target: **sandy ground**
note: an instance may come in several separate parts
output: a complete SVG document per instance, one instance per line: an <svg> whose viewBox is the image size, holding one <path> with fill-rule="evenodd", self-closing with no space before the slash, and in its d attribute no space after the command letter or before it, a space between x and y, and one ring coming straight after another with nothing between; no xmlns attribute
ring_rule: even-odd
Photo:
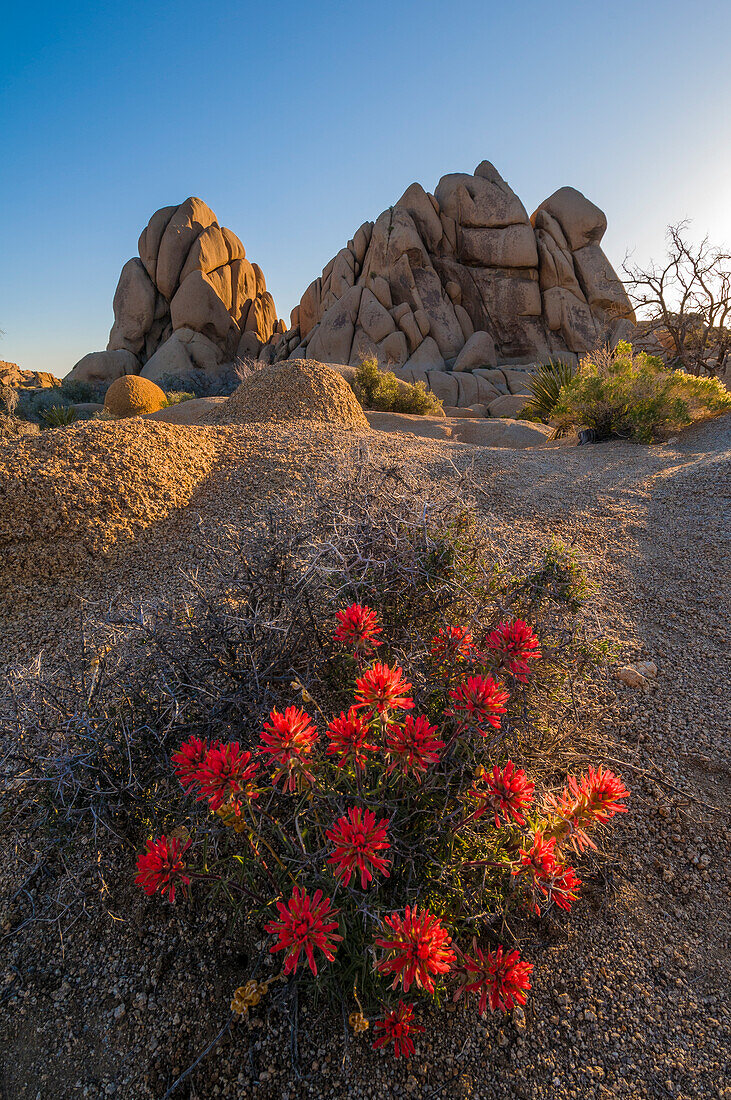
<svg viewBox="0 0 731 1100"><path fill-rule="evenodd" d="M632 789L631 811L610 835L611 861L588 883L570 917L548 922L535 941L534 989L524 1018L467 1020L458 1013L434 1017L408 1066L371 1053L354 1040L344 1054L341 1030L324 1013L300 1039L300 1079L289 1062L289 1033L280 1020L237 1026L177 1093L180 1097L355 1097L586 1098L731 1098L728 1001L729 869L728 646L730 417L683 432L676 441L650 448L619 444L510 451L318 428L175 428L166 447L195 447L195 433L205 433L206 470L186 497L129 526L122 542L106 541L101 559L89 553L73 574L39 575L27 581L25 599L8 599L3 608L6 655L30 656L42 645L50 657L77 643L78 593L96 602L122 592L146 598L177 583L181 568L206 564L203 533L223 521L246 525L253 504L307 490L343 456L368 455L399 466L421 488L466 478L500 545L517 550L557 535L578 549L602 590L594 608L604 630L628 658L652 658L659 677L645 693L598 674L581 700L588 732ZM1 1100L120 1096L161 1100L176 1074L192 1062L225 1023L229 993L237 976L235 952L217 953L212 926L192 940L175 914L158 907L153 923L148 902L113 884L101 913L96 906L69 929L33 927L3 943L5 993L0 1041Z"/></svg>

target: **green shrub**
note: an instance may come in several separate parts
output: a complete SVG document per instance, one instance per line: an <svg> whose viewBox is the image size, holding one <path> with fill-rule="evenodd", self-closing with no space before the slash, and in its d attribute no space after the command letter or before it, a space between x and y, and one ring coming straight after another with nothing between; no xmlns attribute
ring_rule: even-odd
<svg viewBox="0 0 731 1100"><path fill-rule="evenodd" d="M195 394L191 392L170 390L172 391L166 391L166 402L163 407L169 408L184 402L195 399Z"/></svg>
<svg viewBox="0 0 731 1100"><path fill-rule="evenodd" d="M60 388L60 394L68 401L74 404L81 403L102 403L107 386L102 383L95 384L87 381L68 379L63 379Z"/></svg>
<svg viewBox="0 0 731 1100"><path fill-rule="evenodd" d="M529 382L529 388L531 392L531 399L521 412L520 419L536 419L541 422L550 423L562 388L570 383L575 376L576 368L571 364L559 361L555 362L551 360L548 364L543 364Z"/></svg>
<svg viewBox="0 0 731 1100"><path fill-rule="evenodd" d="M375 359L369 359L364 361L357 369L352 388L358 400L364 408L377 410L420 415L432 415L442 411L443 402L427 391L423 382L418 382L413 385L400 381L393 373L380 370Z"/></svg>
<svg viewBox="0 0 731 1100"><path fill-rule="evenodd" d="M553 410L552 421L561 432L573 427L590 428L598 440L616 437L648 443L664 432L684 427L695 420L731 410L731 395L717 379L693 377L681 371L669 371L660 359L642 352L634 353L631 344L621 341L613 352L606 348L586 354L573 378L562 387Z"/></svg>
<svg viewBox="0 0 731 1100"><path fill-rule="evenodd" d="M77 420L77 414L76 409L71 406L54 405L49 409L42 410L40 414L42 420L45 426L49 428L65 427L71 424Z"/></svg>

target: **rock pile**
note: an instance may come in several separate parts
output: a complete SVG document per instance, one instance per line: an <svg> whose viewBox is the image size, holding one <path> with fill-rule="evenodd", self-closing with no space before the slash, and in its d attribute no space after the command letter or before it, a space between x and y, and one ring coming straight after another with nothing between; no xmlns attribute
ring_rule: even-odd
<svg viewBox="0 0 731 1100"><path fill-rule="evenodd" d="M374 222L365 222L306 291L291 317L291 329L261 353L275 362L295 356L354 365L371 356L412 382L424 371L451 370L458 374L501 364L520 364L575 357L604 341L625 334L635 319L626 292L599 245L607 224L604 214L580 192L565 186L542 203L532 217L493 165L484 160L472 174L444 175L432 196L415 183Z"/></svg>
<svg viewBox="0 0 731 1100"><path fill-rule="evenodd" d="M247 259L243 244L233 232L219 225L211 208L193 196L180 205L157 210L139 238L138 255L124 265L114 297L114 321L106 351L89 353L76 364L69 377L90 382L109 382L123 375L138 374L156 382L168 374L184 381L203 371L211 376L237 356L255 356L274 333L284 331L284 323L277 320L276 309L260 268Z"/></svg>
<svg viewBox="0 0 731 1100"><path fill-rule="evenodd" d="M22 370L17 364L5 361L0 361L0 386L6 386L18 389L26 389L47 388L60 385L60 380L49 372Z"/></svg>
<svg viewBox="0 0 731 1100"><path fill-rule="evenodd" d="M309 360L296 360L262 368L246 378L231 397L206 415L205 422L213 424L226 424L276 421L281 422L301 420L325 422L349 427L368 428L368 422L351 388L341 375L330 366Z"/></svg>

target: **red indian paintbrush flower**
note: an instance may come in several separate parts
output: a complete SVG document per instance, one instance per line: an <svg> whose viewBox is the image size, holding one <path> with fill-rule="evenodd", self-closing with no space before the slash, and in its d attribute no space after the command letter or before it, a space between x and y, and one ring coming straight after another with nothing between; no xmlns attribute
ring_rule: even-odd
<svg viewBox="0 0 731 1100"><path fill-rule="evenodd" d="M146 843L146 851L137 855L137 873L135 877L135 884L141 887L147 895L152 895L159 889L162 895L168 894L170 902L174 902L177 888L185 888L192 881L185 873L185 863L182 857L190 846L190 840L184 843L176 838L162 836L157 840L148 839Z"/></svg>
<svg viewBox="0 0 731 1100"><path fill-rule="evenodd" d="M317 976L317 966L314 955L315 948L320 949L329 961L333 961L337 941L341 941L343 937L337 934L338 922L332 919L340 912L331 906L330 898L324 898L319 888L311 898L306 891L295 886L291 897L286 905L282 901L276 904L281 918L265 925L265 931L280 938L269 953L285 950L284 974L296 973L301 953L304 949L312 973Z"/></svg>
<svg viewBox="0 0 731 1100"><path fill-rule="evenodd" d="M499 654L502 666L521 683L527 683L529 672L528 661L541 658L538 640L530 626L522 620L501 623L487 638L487 646Z"/></svg>
<svg viewBox="0 0 731 1100"><path fill-rule="evenodd" d="M559 797L549 795L546 800L546 809L557 817L549 823L545 831L560 843L568 840L575 851L580 852L587 847L596 847L585 830L597 824L603 824L616 814L626 812L628 808L618 800L629 797L629 792L622 780L610 771L590 768L588 774L581 777L569 776L566 787Z"/></svg>
<svg viewBox="0 0 731 1100"><path fill-rule="evenodd" d="M329 740L327 754L338 758L337 765L342 768L349 764L361 769L365 767L367 762L367 754L377 751L378 745L371 743L370 727L367 720L359 715L356 707L350 707L347 713L342 712L338 718L333 718L325 732Z"/></svg>
<svg viewBox="0 0 731 1100"><path fill-rule="evenodd" d="M528 874L535 895L539 894L562 909L569 911L582 881L575 875L574 869L557 861L555 851L556 837L547 839L540 833L536 832L531 849L519 849L519 864L511 870L513 875ZM538 913L539 908L536 903L535 908Z"/></svg>
<svg viewBox="0 0 731 1100"><path fill-rule="evenodd" d="M479 729L485 722L497 730L500 725L500 715L506 712L505 704L509 698L509 692L505 689L490 676L485 677L479 675L470 677L448 694L452 701L450 709L444 712L447 716L454 717L462 723Z"/></svg>
<svg viewBox="0 0 731 1100"><path fill-rule="evenodd" d="M413 774L420 783L421 775L426 771L428 766L438 761L440 751L446 746L443 741L435 737L436 727L430 726L425 716L415 717L407 715L402 724L389 724L386 733L386 753L389 758L387 770L389 774L397 770L403 775Z"/></svg>
<svg viewBox="0 0 731 1100"><path fill-rule="evenodd" d="M386 1046L393 1040L395 1056L409 1058L414 1054L415 1048L411 1035L424 1032L424 1027L414 1022L414 1006L401 1000L397 1008L390 1010L384 1009L384 1018L375 1022L373 1030L383 1032L373 1043L373 1048L377 1049Z"/></svg>
<svg viewBox="0 0 731 1100"><path fill-rule="evenodd" d="M369 810L351 806L346 816L340 817L325 835L335 844L335 851L326 861L335 865L334 874L347 886L356 870L360 873L361 887L366 888L376 872L388 878L390 861L384 858L377 852L390 848L387 836L388 818L383 818L376 824L375 814Z"/></svg>
<svg viewBox="0 0 731 1100"><path fill-rule="evenodd" d="M382 628L378 626L376 612L370 608L355 603L347 608L336 612L339 625L334 634L334 639L342 643L353 650L358 656L365 656L372 652L374 648L383 643L375 636L381 633Z"/></svg>
<svg viewBox="0 0 731 1100"><path fill-rule="evenodd" d="M457 659L468 659L476 654L476 650L472 635L465 627L455 625L440 629L431 642L431 654L437 659L442 660L450 658Z"/></svg>
<svg viewBox="0 0 731 1100"><path fill-rule="evenodd" d="M191 735L171 757L175 772L187 794L199 783L198 772L208 751L208 742L195 736Z"/></svg>
<svg viewBox="0 0 731 1100"><path fill-rule="evenodd" d="M462 981L453 998L456 1002L463 993L473 993L479 996L478 1009L481 1016L485 1015L488 1003L492 1012L498 1011L507 1012L517 1005L525 1005L527 998L527 992L531 987L529 977L534 965L520 959L519 951L514 950L504 954L502 946L484 953L473 939L474 957L462 952Z"/></svg>
<svg viewBox="0 0 731 1100"><path fill-rule="evenodd" d="M272 778L273 785L283 780L283 789L292 792L297 789L300 782L312 783L315 777L308 768L309 758L318 736L309 715L302 710L293 706L287 708L283 714L274 709L269 716L269 722L265 724L258 750L262 755L269 754L270 762L276 765Z"/></svg>
<svg viewBox="0 0 731 1100"><path fill-rule="evenodd" d="M536 785L528 780L526 772L516 768L510 759L502 770L496 764L490 772L483 769L479 778L484 787L475 784L468 794L479 802L471 817L476 821L487 812L493 814L496 827L500 827L500 814L505 825L512 819L522 826L526 824L521 812L530 806Z"/></svg>
<svg viewBox="0 0 731 1100"><path fill-rule="evenodd" d="M408 694L413 686L404 680L402 669L398 667L392 668L382 662L377 662L356 680L356 709L366 709L371 712L376 712L380 715L396 709L411 709L415 706L413 700Z"/></svg>
<svg viewBox="0 0 731 1100"><path fill-rule="evenodd" d="M250 802L259 795L254 785L259 764L252 760L252 753L242 749L238 742L220 743L209 749L195 776L201 789L197 801L207 800L212 811L216 812L223 804L228 804L236 814L240 813L242 803L240 795Z"/></svg>
<svg viewBox="0 0 731 1100"><path fill-rule="evenodd" d="M375 945L384 949L385 954L377 964L378 971L385 975L394 975L392 989L401 982L406 993L413 983L430 994L434 992L434 976L448 973L455 958L455 951L449 947L451 938L436 916L425 909L419 912L417 905L412 909L407 905L403 919L397 912L383 919L384 936L375 939Z"/></svg>

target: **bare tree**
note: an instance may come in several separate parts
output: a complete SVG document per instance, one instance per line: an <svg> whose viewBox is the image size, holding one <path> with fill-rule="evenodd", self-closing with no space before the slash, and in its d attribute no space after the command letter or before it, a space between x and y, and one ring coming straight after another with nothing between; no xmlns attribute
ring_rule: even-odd
<svg viewBox="0 0 731 1100"><path fill-rule="evenodd" d="M682 221L667 228L668 255L661 266L651 260L647 268L624 261L623 268L628 293L638 314L638 320L647 333L658 337L668 362L694 375L721 375L731 363L731 254L711 245L707 236L696 246L688 240L688 221Z"/></svg>

